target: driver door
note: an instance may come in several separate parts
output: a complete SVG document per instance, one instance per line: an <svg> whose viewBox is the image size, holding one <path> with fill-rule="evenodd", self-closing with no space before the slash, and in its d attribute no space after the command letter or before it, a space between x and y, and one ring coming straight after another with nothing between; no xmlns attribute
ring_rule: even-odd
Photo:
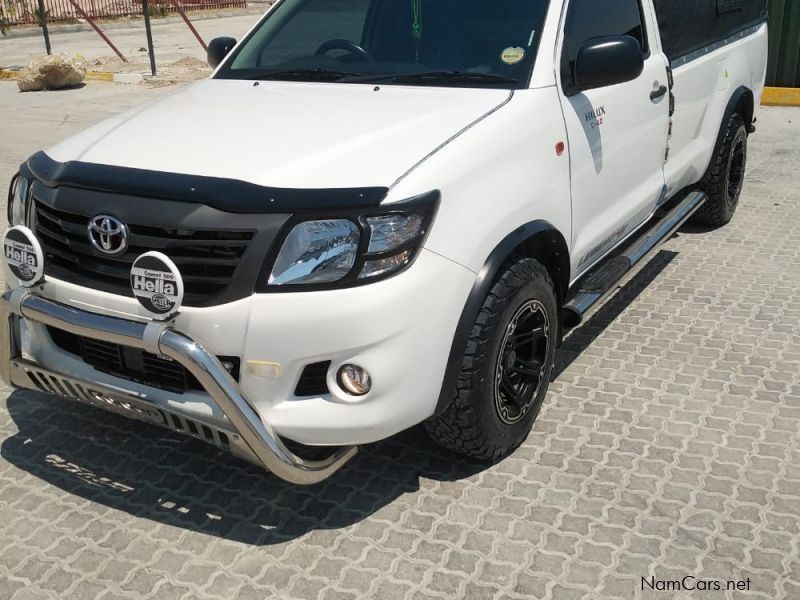
<svg viewBox="0 0 800 600"><path fill-rule="evenodd" d="M656 25L649 11L643 11L641 0L571 0L567 10L561 46L561 101L569 139L573 214L572 272L576 279L644 223L655 211L665 185L663 170L669 130L669 101L666 59L660 51ZM636 79L615 85L576 92L574 86L574 67L579 49L589 40L600 37L629 35L639 42L644 53L644 69Z"/></svg>

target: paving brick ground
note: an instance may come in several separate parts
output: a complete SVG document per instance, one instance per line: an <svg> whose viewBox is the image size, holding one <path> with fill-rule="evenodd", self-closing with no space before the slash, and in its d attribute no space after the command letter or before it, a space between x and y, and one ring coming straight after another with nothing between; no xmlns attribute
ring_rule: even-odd
<svg viewBox="0 0 800 600"><path fill-rule="evenodd" d="M291 598L304 599L519 598L566 599L698 598L788 600L800 598L800 311L796 301L800 278L800 109L765 110L751 148L751 163L742 206L732 226L717 231L683 230L617 295L571 336L560 354L558 372L541 417L528 441L510 458L491 468L468 464L435 448L418 429L369 447L337 477L313 489L293 487L203 445L93 409L38 394L4 392L0 412L0 598ZM642 576L671 581L691 575L701 580L750 581L748 591L641 592ZM2 176L33 146L45 146L67 132L31 125L39 137L2 141ZM42 117L57 122L59 106L77 106L56 95L35 97L31 107L16 112L16 132ZM109 96L108 112L122 103L111 87L89 92Z"/></svg>

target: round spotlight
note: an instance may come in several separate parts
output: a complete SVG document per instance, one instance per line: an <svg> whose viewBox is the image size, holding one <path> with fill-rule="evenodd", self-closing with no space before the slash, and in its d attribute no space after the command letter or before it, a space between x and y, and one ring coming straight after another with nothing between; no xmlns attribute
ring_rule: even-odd
<svg viewBox="0 0 800 600"><path fill-rule="evenodd" d="M363 368L356 365L346 364L341 367L338 372L338 383L347 393L356 396L362 396L368 393L371 388L371 378L368 372Z"/></svg>

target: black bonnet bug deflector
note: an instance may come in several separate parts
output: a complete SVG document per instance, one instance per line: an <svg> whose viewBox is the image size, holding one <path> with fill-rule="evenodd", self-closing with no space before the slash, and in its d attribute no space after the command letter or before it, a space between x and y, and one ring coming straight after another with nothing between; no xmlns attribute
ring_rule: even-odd
<svg viewBox="0 0 800 600"><path fill-rule="evenodd" d="M762 22L767 18L766 0L654 0L664 51L671 62L703 48L725 40L746 29Z"/></svg>

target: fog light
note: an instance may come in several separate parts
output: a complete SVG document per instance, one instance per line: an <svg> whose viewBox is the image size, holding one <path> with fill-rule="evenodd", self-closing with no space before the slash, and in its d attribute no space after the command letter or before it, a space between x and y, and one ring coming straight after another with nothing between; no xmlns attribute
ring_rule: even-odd
<svg viewBox="0 0 800 600"><path fill-rule="evenodd" d="M338 374L338 384L348 393L355 396L361 396L367 394L371 388L371 378L368 372L361 367L355 365L347 364L340 368Z"/></svg>

